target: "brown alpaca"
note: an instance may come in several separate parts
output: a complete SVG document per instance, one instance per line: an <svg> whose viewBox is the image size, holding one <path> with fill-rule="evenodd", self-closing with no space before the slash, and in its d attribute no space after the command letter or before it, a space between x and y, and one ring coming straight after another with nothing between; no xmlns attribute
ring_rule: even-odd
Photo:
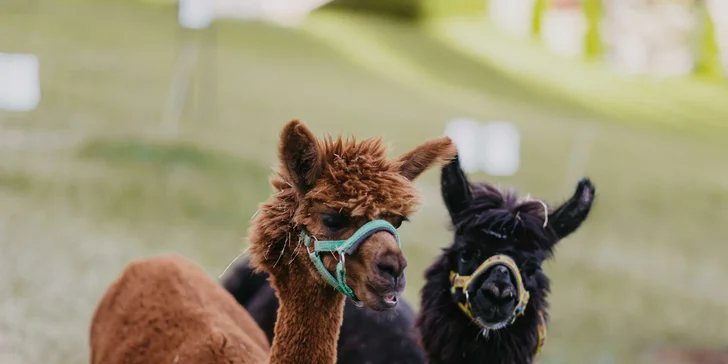
<svg viewBox="0 0 728 364"><path fill-rule="evenodd" d="M163 256L137 260L129 264L118 279L108 288L93 317L90 334L91 357L90 362L96 364L178 363L241 364L264 362L269 348L267 339L256 323L228 292L223 289L200 268L183 258L175 256Z"/></svg>
<svg viewBox="0 0 728 364"><path fill-rule="evenodd" d="M313 248L330 241L360 237L346 254L328 253L319 255L326 273L335 277L345 269L345 288L352 290L347 294L358 303L380 311L394 308L407 282L403 272L407 264L398 243L396 229L419 205L419 195L411 182L431 166L444 164L456 155L455 147L448 137L432 140L393 160L386 159L387 149L378 137L361 141L327 137L320 142L301 122L292 121L283 128L279 149L280 166L276 177L270 180L276 191L269 201L261 205L250 232L250 253L253 266L268 273L280 303L273 342L267 359L268 363L335 363L337 342L342 319L345 296L334 289L315 266ZM186 356L190 363L265 363L267 346L259 340L263 335L259 328L249 326L253 321L244 309L226 314L236 318L241 330L206 324L220 309L238 303L228 294L205 300L204 310L189 303L209 294L209 281L200 279L188 284L189 267L152 274L156 279L135 278L132 285L115 283L106 294L92 324L92 363L150 363L173 362L177 354L186 344L198 351L198 356ZM142 302L146 300L163 303L152 307L159 311L145 319L155 325L145 324L137 330L130 329L139 324L127 310L150 311ZM160 342L182 330L177 320L165 321L165 316L195 323L195 329L178 333L183 338L167 345ZM217 362L212 351L221 349L208 343L221 344L219 338L224 338L222 347L236 352ZM167 295L166 279L183 288L181 293ZM153 272L166 264L151 261L139 271ZM372 223L389 226L362 233ZM134 274L128 269L120 281Z"/></svg>

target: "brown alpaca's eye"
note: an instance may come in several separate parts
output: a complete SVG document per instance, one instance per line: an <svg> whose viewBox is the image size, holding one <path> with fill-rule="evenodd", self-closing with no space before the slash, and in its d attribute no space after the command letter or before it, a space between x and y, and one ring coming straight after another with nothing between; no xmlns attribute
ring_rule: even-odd
<svg viewBox="0 0 728 364"><path fill-rule="evenodd" d="M321 219L324 226L328 229L332 231L340 230L345 227L348 223L348 216L340 213L325 213L321 215Z"/></svg>
<svg viewBox="0 0 728 364"><path fill-rule="evenodd" d="M392 225L397 229L399 229L403 223L404 222L410 220L406 217L402 217L395 219L395 220Z"/></svg>

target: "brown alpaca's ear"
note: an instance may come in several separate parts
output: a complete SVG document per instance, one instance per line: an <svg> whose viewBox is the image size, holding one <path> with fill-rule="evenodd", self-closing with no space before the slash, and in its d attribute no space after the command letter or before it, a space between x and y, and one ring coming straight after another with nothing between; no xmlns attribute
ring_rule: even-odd
<svg viewBox="0 0 728 364"><path fill-rule="evenodd" d="M279 158L282 166L286 174L287 182L291 183L295 190L302 195L308 192L314 185L322 170L322 158L320 144L314 135L304 124L297 120L294 120L285 125L281 133L281 138L279 148Z"/></svg>
<svg viewBox="0 0 728 364"><path fill-rule="evenodd" d="M455 157L457 151L455 145L449 137L442 137L442 138L430 140L396 159L400 163L399 172L410 181L415 179L423 172L435 164L441 166L445 164Z"/></svg>

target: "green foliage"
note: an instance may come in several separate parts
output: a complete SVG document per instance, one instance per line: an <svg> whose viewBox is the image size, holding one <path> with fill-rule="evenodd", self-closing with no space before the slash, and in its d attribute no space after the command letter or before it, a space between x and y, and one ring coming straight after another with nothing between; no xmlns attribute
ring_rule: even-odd
<svg viewBox="0 0 728 364"><path fill-rule="evenodd" d="M421 18L423 11L422 5L423 1L419 0L335 0L323 7L325 8L340 9L344 9L362 12L373 13L390 17L402 20L412 21Z"/></svg>
<svg viewBox="0 0 728 364"><path fill-rule="evenodd" d="M542 21L544 13L547 10L548 6L547 0L535 0L534 2L532 16L532 22L531 33L534 38L540 38L541 34Z"/></svg>
<svg viewBox="0 0 728 364"><path fill-rule="evenodd" d="M721 78L722 74L722 68L719 55L719 49L717 41L715 26L713 20L705 2L703 1L700 7L703 18L703 26L699 44L700 48L699 52L698 61L695 69L695 73L700 76L715 79Z"/></svg>
<svg viewBox="0 0 728 364"><path fill-rule="evenodd" d="M442 17L468 15L481 15L485 13L487 0L422 0L423 13L429 17Z"/></svg>
<svg viewBox="0 0 728 364"><path fill-rule="evenodd" d="M599 31L599 26L603 10L603 5L601 0L584 0L583 4L583 8L587 22L587 29L585 37L585 58L590 60L599 58L603 50L602 40Z"/></svg>
<svg viewBox="0 0 728 364"><path fill-rule="evenodd" d="M485 0L334 0L323 8L344 9L360 12L371 13L407 21L417 21L425 18L483 14L485 11Z"/></svg>

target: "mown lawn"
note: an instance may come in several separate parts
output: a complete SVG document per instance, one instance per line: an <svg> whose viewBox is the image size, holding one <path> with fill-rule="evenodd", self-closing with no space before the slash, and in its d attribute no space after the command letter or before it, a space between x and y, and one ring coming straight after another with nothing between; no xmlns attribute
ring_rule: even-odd
<svg viewBox="0 0 728 364"><path fill-rule="evenodd" d="M493 42L503 52L486 54L468 50L448 36L468 25L438 24L420 30L380 19L328 13L315 14L300 30L255 23L221 22L200 34L177 29L175 13L169 8L107 2L73 3L54 1L32 6L19 3L0 12L0 52L29 52L40 56L43 100L37 111L20 114L0 111L0 276L0 363L87 363L87 333L90 316L103 290L131 258L175 251L193 259L215 277L246 247L246 229L259 204L270 192L267 180L274 164L278 130L291 118L302 118L318 135L345 133L362 137L384 135L396 156L428 138L440 136L448 119L463 116L512 120L520 128L523 146L521 170L514 177L489 179L556 203L567 197L580 176L591 175L599 193L592 217L577 234L563 241L555 260L546 265L553 282L549 340L540 363L651 363L643 353L654 345L675 344L718 347L728 338L728 292L728 270L722 259L728 255L728 173L725 105L719 103L695 116L694 124L674 126L702 104L701 92L715 100L722 90L690 84L684 93L665 91L665 105L647 101L644 110L631 103L622 103L613 88L605 90L610 100L602 106L583 101L600 95L597 87L583 89L576 100L566 86L554 91L527 77L519 77L491 57L538 56L515 43ZM409 262L407 299L416 304L423 271L449 239L446 214L438 193L438 171L431 171L418 182L426 200L421 210L401 230ZM179 53L199 46L200 55L176 135L168 133L165 109ZM578 85L589 85L586 71L578 76ZM484 31L483 39L497 39L497 35ZM603 82L605 76L597 71L594 82ZM637 84L648 95L654 87ZM672 115L661 125L662 115Z"/></svg>

